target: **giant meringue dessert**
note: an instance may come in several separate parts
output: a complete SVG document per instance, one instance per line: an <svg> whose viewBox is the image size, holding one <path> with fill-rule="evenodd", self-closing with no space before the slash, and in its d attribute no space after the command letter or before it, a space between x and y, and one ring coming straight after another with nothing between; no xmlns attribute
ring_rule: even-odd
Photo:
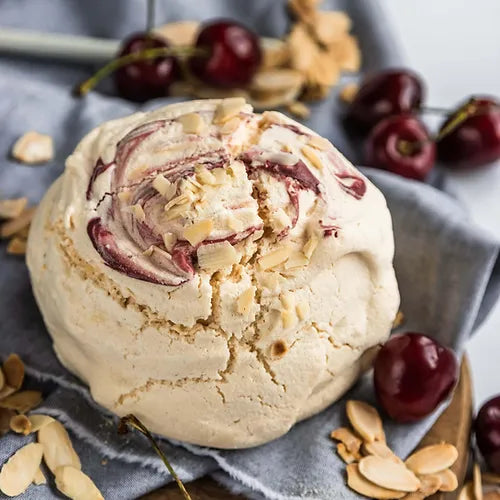
<svg viewBox="0 0 500 500"><path fill-rule="evenodd" d="M400 301L393 266L393 235L390 215L383 195L327 141L298 123L277 112L254 113L242 98L186 102L108 122L90 132L67 160L64 174L53 184L38 209L29 237L28 262L35 294L60 362L89 385L94 400L118 415L133 413L158 434L192 443L223 448L252 447L283 435L294 423L315 414L337 400L353 383L361 372L361 357L369 348L387 339Z"/></svg>

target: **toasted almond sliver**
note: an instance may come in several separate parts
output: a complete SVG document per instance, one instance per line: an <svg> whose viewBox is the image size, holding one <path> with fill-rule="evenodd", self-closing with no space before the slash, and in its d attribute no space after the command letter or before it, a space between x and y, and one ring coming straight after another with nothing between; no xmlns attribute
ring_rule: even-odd
<svg viewBox="0 0 500 500"><path fill-rule="evenodd" d="M18 217L22 213L25 208L27 204L27 197L12 199L0 200L0 219L9 219Z"/></svg>
<svg viewBox="0 0 500 500"><path fill-rule="evenodd" d="M500 474L493 473L489 472L483 472L482 475L482 479L483 483L487 484L496 485L500 485Z"/></svg>
<svg viewBox="0 0 500 500"><path fill-rule="evenodd" d="M263 271L273 268L287 261L291 254L291 248L287 246L283 246L262 256L258 260L258 265L260 270Z"/></svg>
<svg viewBox="0 0 500 500"><path fill-rule="evenodd" d="M440 477L441 481L440 491L444 492L448 492L455 491L458 486L458 480L454 472L448 468L443 471L441 471L433 475Z"/></svg>
<svg viewBox="0 0 500 500"><path fill-rule="evenodd" d="M291 328L295 326L297 322L297 317L295 311L286 309L281 311L281 317L283 328L286 329Z"/></svg>
<svg viewBox="0 0 500 500"><path fill-rule="evenodd" d="M239 259L238 254L233 246L228 241L218 242L218 243L202 245L197 249L198 264L200 268L210 271L219 270L237 263Z"/></svg>
<svg viewBox="0 0 500 500"><path fill-rule="evenodd" d="M313 28L317 37L324 45L328 45L337 40L345 36L349 31L351 27L351 20L345 12L339 11L317 11L314 17Z"/></svg>
<svg viewBox="0 0 500 500"><path fill-rule="evenodd" d="M426 475L422 476L418 476L421 482L421 486L419 490L425 497L430 496L434 494L439 491L442 485L442 481L440 475Z"/></svg>
<svg viewBox="0 0 500 500"><path fill-rule="evenodd" d="M19 434L28 435L31 431L31 423L29 419L26 415L20 414L21 415L16 415L11 418L10 422L10 426L11 430Z"/></svg>
<svg viewBox="0 0 500 500"><path fill-rule="evenodd" d="M458 496L458 500L475 500L474 495L474 490L473 483L470 481L463 485L463 486Z"/></svg>
<svg viewBox="0 0 500 500"><path fill-rule="evenodd" d="M261 68L268 68L277 67L285 64L289 56L289 53L287 45L284 41L278 39L272 38L261 38L262 58Z"/></svg>
<svg viewBox="0 0 500 500"><path fill-rule="evenodd" d="M350 488L360 494L369 498L382 499L399 499L405 496L407 493L383 488L369 481L363 477L359 471L359 465L354 463L347 465L347 483Z"/></svg>
<svg viewBox="0 0 500 500"><path fill-rule="evenodd" d="M33 479L33 483L36 485L40 485L48 483L47 482L47 481L40 467L39 467Z"/></svg>
<svg viewBox="0 0 500 500"><path fill-rule="evenodd" d="M163 174L158 174L155 178L152 183L152 187L164 197L168 199L172 198L175 194L176 190L176 186L167 179L165 178Z"/></svg>
<svg viewBox="0 0 500 500"><path fill-rule="evenodd" d="M4 362L2 367L5 378L6 384L12 387L16 390L19 390L23 384L25 372L24 364L20 358L17 354L10 354Z"/></svg>
<svg viewBox="0 0 500 500"><path fill-rule="evenodd" d="M454 445L447 443L439 443L441 444L427 446L413 453L405 462L406 466L415 473L421 475L434 474L450 467L455 462L458 457L458 452Z"/></svg>
<svg viewBox="0 0 500 500"><path fill-rule="evenodd" d="M473 470L473 489L475 500L483 500L483 496L482 479L480 467L478 463L474 463Z"/></svg>
<svg viewBox="0 0 500 500"><path fill-rule="evenodd" d="M229 135L233 133L238 129L241 124L241 119L237 116L234 117L230 119L231 120L226 121L220 129L220 133L223 135Z"/></svg>
<svg viewBox="0 0 500 500"><path fill-rule="evenodd" d="M0 475L0 490L7 496L14 496L21 495L32 483L41 462L43 451L43 447L37 443L31 443L19 449L14 455L13 454L3 466Z"/></svg>
<svg viewBox="0 0 500 500"><path fill-rule="evenodd" d="M361 457L361 456L358 452L354 452L354 453L347 450L346 445L343 443L338 443L337 446L337 452L338 454L346 464L350 464L358 461Z"/></svg>
<svg viewBox="0 0 500 500"><path fill-rule="evenodd" d="M390 459L386 459L375 456L368 456L361 459L359 463L359 471L365 478L374 483L385 488L401 491L412 492L416 491L420 488L421 484L419 480L412 471L406 468L404 464L396 463Z"/></svg>
<svg viewBox="0 0 500 500"><path fill-rule="evenodd" d="M7 246L7 253L11 255L25 255L26 253L27 247L27 243L26 239L18 237L13 237L9 242Z"/></svg>
<svg viewBox="0 0 500 500"><path fill-rule="evenodd" d="M184 133L189 134L199 134L202 132L206 125L199 113L188 113L177 118L177 120L182 125Z"/></svg>
<svg viewBox="0 0 500 500"><path fill-rule="evenodd" d="M363 443L362 450L365 455L372 455L377 456L381 458L388 459L396 463L404 463L401 459L395 455L393 451L387 446L385 442L381 441L376 441L369 443Z"/></svg>
<svg viewBox="0 0 500 500"><path fill-rule="evenodd" d="M0 401L0 407L6 408L18 411L20 413L25 413L37 406L42 400L42 396L40 391L27 390L25 391L21 391L10 395Z"/></svg>
<svg viewBox="0 0 500 500"><path fill-rule="evenodd" d="M5 384L1 390L0 388L0 401L7 397L16 392L16 389L12 387L7 384Z"/></svg>
<svg viewBox="0 0 500 500"><path fill-rule="evenodd" d="M287 68L274 68L261 70L255 75L251 83L251 87L253 90L273 93L301 86L304 80L303 74L299 71Z"/></svg>
<svg viewBox="0 0 500 500"><path fill-rule="evenodd" d="M321 151L326 151L332 149L333 146L329 140L320 136L312 135L309 139L307 143L310 146Z"/></svg>
<svg viewBox="0 0 500 500"><path fill-rule="evenodd" d="M254 302L255 289L256 288L252 286L243 292L239 297L237 301L237 310L239 314L246 316L250 313L251 308Z"/></svg>
<svg viewBox="0 0 500 500"><path fill-rule="evenodd" d="M303 146L301 150L302 153L313 166L316 169L321 171L323 168L323 164L322 164L320 159L314 149L308 146Z"/></svg>
<svg viewBox="0 0 500 500"><path fill-rule="evenodd" d="M362 440L352 432L349 428L341 427L331 432L330 437L335 440L339 441L345 445L347 450L352 453L359 451L362 443Z"/></svg>
<svg viewBox="0 0 500 500"><path fill-rule="evenodd" d="M302 250L302 251L307 258L310 260L319 243L318 239L315 235L311 235L311 236L305 244Z"/></svg>
<svg viewBox="0 0 500 500"><path fill-rule="evenodd" d="M288 291L285 291L280 294L280 301L283 307L288 310L293 309L295 305L295 299L294 294Z"/></svg>
<svg viewBox="0 0 500 500"><path fill-rule="evenodd" d="M49 161L54 157L54 151L53 140L51 136L33 131L29 131L19 138L15 143L12 150L12 155L14 159L26 164L37 164Z"/></svg>
<svg viewBox="0 0 500 500"><path fill-rule="evenodd" d="M354 429L365 441L370 443L374 441L385 441L385 437L380 416L375 408L368 404L360 401L351 400L346 403L346 410L349 421Z"/></svg>
<svg viewBox="0 0 500 500"><path fill-rule="evenodd" d="M223 99L221 103L217 107L214 114L214 123L221 124L227 121L233 117L237 115L245 108L246 104L245 98L241 97L233 97L231 98Z"/></svg>
<svg viewBox="0 0 500 500"><path fill-rule="evenodd" d="M80 460L73 447L69 436L66 430L60 422L54 421L42 427L38 432L38 442L43 445L43 449L44 461L54 475L58 467L69 465L79 469L81 468Z"/></svg>
<svg viewBox="0 0 500 500"><path fill-rule="evenodd" d="M340 90L339 95L340 99L344 102L348 104L352 102L354 99L359 90L359 85L355 83L348 83Z"/></svg>
<svg viewBox="0 0 500 500"><path fill-rule="evenodd" d="M91 479L78 468L70 466L61 466L56 469L55 474L55 482L58 490L71 499L78 500L104 500L104 498L97 487Z"/></svg>
<svg viewBox="0 0 500 500"><path fill-rule="evenodd" d="M30 224L36 209L36 207L31 207L23 211L21 215L2 224L0 228L0 238L9 238L13 236L17 233L25 228Z"/></svg>
<svg viewBox="0 0 500 500"><path fill-rule="evenodd" d="M308 302L304 302L302 300L296 307L296 313L299 320L304 321L308 319L309 318L310 310L310 306Z"/></svg>
<svg viewBox="0 0 500 500"><path fill-rule="evenodd" d="M167 251L170 252L175 244L177 240L177 239L176 235L170 232L166 232L168 233L163 234L163 239L164 245Z"/></svg>
<svg viewBox="0 0 500 500"><path fill-rule="evenodd" d="M213 228L213 223L210 219L206 219L195 223L191 225L184 228L183 232L183 236L192 246L196 246L207 238L210 234Z"/></svg>
<svg viewBox="0 0 500 500"><path fill-rule="evenodd" d="M50 416L42 414L32 414L28 416L31 424L31 432L36 432L40 430L40 429L54 421L54 418Z"/></svg>

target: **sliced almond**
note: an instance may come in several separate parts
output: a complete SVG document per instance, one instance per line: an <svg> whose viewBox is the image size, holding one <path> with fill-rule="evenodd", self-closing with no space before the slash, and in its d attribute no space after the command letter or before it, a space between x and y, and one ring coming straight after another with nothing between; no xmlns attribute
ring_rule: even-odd
<svg viewBox="0 0 500 500"><path fill-rule="evenodd" d="M12 410L0 407L0 438L11 430L10 427L10 421L12 417L16 415L16 413Z"/></svg>
<svg viewBox="0 0 500 500"><path fill-rule="evenodd" d="M140 204L135 204L131 206L131 210L135 217L135 218L141 222L144 222L146 218L146 215L143 208Z"/></svg>
<svg viewBox="0 0 500 500"><path fill-rule="evenodd" d="M356 73L359 71L361 64L361 52L356 38L350 35L347 35L329 46L329 52L337 62L341 70Z"/></svg>
<svg viewBox="0 0 500 500"><path fill-rule="evenodd" d="M366 442L370 443L376 441L385 441L385 436L382 425L381 419L376 409L370 405L361 401L349 400L346 405L346 410L349 421L354 429Z"/></svg>
<svg viewBox="0 0 500 500"><path fill-rule="evenodd" d="M280 293L280 301L283 306L285 309L290 310L294 308L295 306L295 300L294 296L291 292L287 291Z"/></svg>
<svg viewBox="0 0 500 500"><path fill-rule="evenodd" d="M314 59L319 50L315 42L309 34L308 29L304 23L296 23L292 28L287 38L287 41L290 53L290 64L292 68L305 73L314 63Z"/></svg>
<svg viewBox="0 0 500 500"><path fill-rule="evenodd" d="M345 427L341 427L331 432L330 437L344 444L346 448L350 453L354 453L359 452L362 442L362 440L357 436L349 429Z"/></svg>
<svg viewBox="0 0 500 500"><path fill-rule="evenodd" d="M261 38L262 57L261 68L272 68L281 66L285 64L289 57L289 50L287 44L281 40L273 38Z"/></svg>
<svg viewBox="0 0 500 500"><path fill-rule="evenodd" d="M311 235L307 242L305 244L302 250L302 251L307 258L307 259L311 259L311 258L319 243L317 236L313 235Z"/></svg>
<svg viewBox="0 0 500 500"><path fill-rule="evenodd" d="M295 326L297 322L297 317L295 311L286 309L281 311L281 317L283 328L286 329L291 328Z"/></svg>
<svg viewBox="0 0 500 500"><path fill-rule="evenodd" d="M455 491L458 486L458 480L454 472L450 469L446 469L435 474L433 474L440 477L441 481L440 491L444 492L448 492Z"/></svg>
<svg viewBox="0 0 500 500"><path fill-rule="evenodd" d="M176 186L167 179L165 178L163 174L158 174L155 178L152 183L152 187L164 197L169 200L175 195L176 190Z"/></svg>
<svg viewBox="0 0 500 500"><path fill-rule="evenodd" d="M28 199L24 197L22 198L12 199L0 200L0 219L9 219L18 217L22 213L25 208L27 204Z"/></svg>
<svg viewBox="0 0 500 500"><path fill-rule="evenodd" d="M307 119L311 116L311 111L309 107L304 103L300 101L291 101L287 106L288 111L292 114L298 117L298 118Z"/></svg>
<svg viewBox="0 0 500 500"><path fill-rule="evenodd" d="M198 165L195 169L195 172L197 180L203 185L215 185L216 181L215 177L214 176L207 168L202 165Z"/></svg>
<svg viewBox="0 0 500 500"><path fill-rule="evenodd" d="M50 416L41 414L32 414L28 416L31 424L31 432L36 432L38 431L47 425L54 421L54 418Z"/></svg>
<svg viewBox="0 0 500 500"><path fill-rule="evenodd" d="M360 494L369 498L380 499L399 499L405 496L406 493L381 487L369 481L360 473L358 464L354 463L347 465L347 484L351 489Z"/></svg>
<svg viewBox="0 0 500 500"><path fill-rule="evenodd" d="M442 485L442 481L439 475L424 475L419 477L421 484L419 491L421 493L426 497L434 494L439 491Z"/></svg>
<svg viewBox="0 0 500 500"><path fill-rule="evenodd" d="M0 490L6 495L10 497L20 495L25 492L27 488L31 485L41 462L43 451L43 447L37 443L31 443L19 449L14 455L13 454L3 466L0 475Z"/></svg>
<svg viewBox="0 0 500 500"><path fill-rule="evenodd" d="M351 20L345 12L339 11L317 11L314 17L313 28L316 36L323 45L328 45L344 37L349 31L351 27Z"/></svg>
<svg viewBox="0 0 500 500"><path fill-rule="evenodd" d="M38 485L46 484L48 482L47 481L40 467L39 467L33 479L33 484Z"/></svg>
<svg viewBox="0 0 500 500"><path fill-rule="evenodd" d="M272 69L265 69L256 73L251 83L251 89L259 91L273 93L278 92L292 88L300 87L304 80L303 74L298 70L283 68L276 68Z"/></svg>
<svg viewBox="0 0 500 500"><path fill-rule="evenodd" d="M295 101L299 96L301 92L302 86L298 86L274 92L252 91L250 102L256 109L263 110L272 109L288 105L290 103Z"/></svg>
<svg viewBox="0 0 500 500"><path fill-rule="evenodd" d="M192 246L196 246L207 238L210 234L213 228L213 223L210 219L206 219L195 223L191 225L184 228L183 232L183 236Z"/></svg>
<svg viewBox="0 0 500 500"><path fill-rule="evenodd" d="M19 138L15 143L12 150L12 155L14 159L26 164L37 164L49 161L53 158L54 152L53 141L51 136L43 134L33 131L29 131Z"/></svg>
<svg viewBox="0 0 500 500"><path fill-rule="evenodd" d="M0 368L0 391L4 388L5 384L5 376L1 367Z"/></svg>
<svg viewBox="0 0 500 500"><path fill-rule="evenodd" d="M470 480L462 487L458 496L458 500L475 500L474 495L474 491L473 484Z"/></svg>
<svg viewBox="0 0 500 500"><path fill-rule="evenodd" d="M372 368L376 357L381 348L381 345L374 345L365 350L359 358L360 370L361 373L364 373Z"/></svg>
<svg viewBox="0 0 500 500"><path fill-rule="evenodd" d="M310 314L310 307L308 302L302 301L296 306L296 313L299 320L304 321L308 319Z"/></svg>
<svg viewBox="0 0 500 500"><path fill-rule="evenodd" d="M345 444L343 443L338 443L337 446L337 452L338 454L346 464L350 464L358 461L361 457L361 455L357 452L352 452L348 451Z"/></svg>
<svg viewBox="0 0 500 500"><path fill-rule="evenodd" d="M9 238L13 236L20 231L26 228L30 224L36 209L36 207L31 207L23 211L21 215L4 223L0 227L0 238Z"/></svg>
<svg viewBox="0 0 500 500"><path fill-rule="evenodd" d="M375 441L371 442L363 443L362 450L365 455L373 455L382 458L390 460L396 463L404 463L401 459L395 455L393 451L387 446L385 442L381 441Z"/></svg>
<svg viewBox="0 0 500 500"><path fill-rule="evenodd" d="M206 125L199 113L188 113L177 118L177 120L182 125L184 133L189 134L200 134L204 129Z"/></svg>
<svg viewBox="0 0 500 500"><path fill-rule="evenodd" d="M12 394L16 393L16 389L6 384L0 390L0 400L1 400Z"/></svg>
<svg viewBox="0 0 500 500"><path fill-rule="evenodd" d="M252 306L254 303L255 287L252 286L243 292L239 297L237 301L237 310L239 314L246 316L250 313Z"/></svg>
<svg viewBox="0 0 500 500"><path fill-rule="evenodd" d="M307 160L311 163L313 167L320 171L323 169L323 165L319 157L313 148L312 148L308 146L303 146L301 150L301 152Z"/></svg>
<svg viewBox="0 0 500 500"><path fill-rule="evenodd" d="M175 234L169 232L164 234L163 235L163 239L164 245L167 251L171 252L177 240L177 238Z"/></svg>
<svg viewBox="0 0 500 500"><path fill-rule="evenodd" d="M214 123L218 124L222 124L240 113L245 108L246 104L246 100L242 97L234 97L232 98L223 99L221 103L217 107L214 114Z"/></svg>
<svg viewBox="0 0 500 500"><path fill-rule="evenodd" d="M117 195L118 199L123 203L128 204L130 201L132 197L132 195L131 191L119 191ZM153 183L153 188L154 186L154 181Z"/></svg>
<svg viewBox="0 0 500 500"><path fill-rule="evenodd" d="M353 101L359 90L359 85L356 83L349 83L345 85L344 85L340 91L339 94L340 99L347 104L351 103Z"/></svg>
<svg viewBox="0 0 500 500"><path fill-rule="evenodd" d="M314 135L309 138L307 143L310 147L323 151L331 150L333 147L330 141L327 139L320 136L319 136Z"/></svg>
<svg viewBox="0 0 500 500"><path fill-rule="evenodd" d="M218 243L203 245L197 249L198 264L201 269L212 271L222 269L233 265L237 263L239 259L238 254L233 246L228 241L218 242Z"/></svg>
<svg viewBox="0 0 500 500"><path fill-rule="evenodd" d="M291 248L285 245L262 256L258 260L258 266L261 271L273 268L287 261L291 254Z"/></svg>
<svg viewBox="0 0 500 500"><path fill-rule="evenodd" d="M23 384L25 372L24 364L20 358L17 354L10 354L4 362L2 366L3 372L5 376L6 384L12 387L16 390L19 390Z"/></svg>
<svg viewBox="0 0 500 500"><path fill-rule="evenodd" d="M415 473L420 475L433 474L444 470L450 467L455 462L458 457L458 452L454 445L447 443L439 443L441 444L427 446L413 453L405 462L406 466Z"/></svg>
<svg viewBox="0 0 500 500"><path fill-rule="evenodd" d="M475 463L473 467L473 489L475 500L483 500L483 496L482 479L480 467L478 463Z"/></svg>
<svg viewBox="0 0 500 500"><path fill-rule="evenodd" d="M6 397L0 401L0 407L6 408L18 411L20 413L25 413L37 406L42 400L42 396L40 391L27 390L18 392Z"/></svg>
<svg viewBox="0 0 500 500"><path fill-rule="evenodd" d="M288 259L285 264L285 269L293 269L300 268L306 266L309 262L309 261L305 255L301 252L293 252Z"/></svg>
<svg viewBox="0 0 500 500"><path fill-rule="evenodd" d="M420 481L413 472L406 468L404 464L400 464L388 459L375 456L368 456L361 459L359 463L359 471L366 479L382 487L398 491L413 492L417 491L421 485Z"/></svg>
<svg viewBox="0 0 500 500"><path fill-rule="evenodd" d="M25 239L18 237L13 237L9 242L7 246L7 253L11 255L24 255L26 254L27 246L27 242Z"/></svg>
<svg viewBox="0 0 500 500"><path fill-rule="evenodd" d="M78 468L70 466L61 466L56 469L55 474L55 482L58 490L71 499L76 500L104 500L103 496L92 480Z"/></svg>
<svg viewBox="0 0 500 500"><path fill-rule="evenodd" d="M21 415L16 415L11 418L10 422L10 426L11 430L19 434L28 435L31 431L31 423L29 419L26 415L20 414Z"/></svg>
<svg viewBox="0 0 500 500"><path fill-rule="evenodd" d="M240 118L237 116L235 116L224 123L220 129L220 133L223 135L229 135L234 133L240 126L242 122Z"/></svg>

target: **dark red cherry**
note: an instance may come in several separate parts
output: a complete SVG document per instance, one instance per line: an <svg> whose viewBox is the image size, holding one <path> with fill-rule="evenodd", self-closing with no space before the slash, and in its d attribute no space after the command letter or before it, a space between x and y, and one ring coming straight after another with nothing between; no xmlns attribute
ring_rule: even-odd
<svg viewBox="0 0 500 500"><path fill-rule="evenodd" d="M347 117L349 122L361 129L368 130L374 126L380 121L388 116L412 112L419 109L423 101L424 85L418 75L406 69L390 69L367 76L361 84L358 92L348 108Z"/></svg>
<svg viewBox="0 0 500 500"><path fill-rule="evenodd" d="M475 431L477 444L483 456L490 467L495 472L500 474L500 396L496 396L485 403L481 408L476 418L475 425Z"/></svg>
<svg viewBox="0 0 500 500"><path fill-rule="evenodd" d="M194 75L207 84L218 87L235 87L244 86L250 83L260 64L262 55L258 37L244 26L233 21L225 20L219 20L205 25L199 32L195 46L200 49L205 49L208 54L193 56L190 61L190 68Z"/></svg>
<svg viewBox="0 0 500 500"><path fill-rule="evenodd" d="M467 118L448 134L438 141L438 159L450 167L459 169L474 168L500 159L500 103L492 98L476 98L476 110L471 116ZM468 104L465 103L452 113L442 125L441 130Z"/></svg>
<svg viewBox="0 0 500 500"><path fill-rule="evenodd" d="M380 403L391 418L400 422L409 422L416 421L428 415L443 401L449 396L457 381L458 375L458 363L454 353L430 337L416 333L407 333L392 337L379 351L374 363L374 380L376 393Z"/></svg>
<svg viewBox="0 0 500 500"><path fill-rule="evenodd" d="M176 60L173 56L167 56L131 63L118 69L114 74L114 80L118 93L123 97L130 100L140 102L168 95L168 87L174 80L178 72L178 66ZM165 48L169 46L166 40L156 35L147 33L136 33L125 40L117 56L118 57L155 48Z"/></svg>
<svg viewBox="0 0 500 500"><path fill-rule="evenodd" d="M410 115L400 115L384 119L370 132L366 144L365 159L366 165L386 170L411 179L423 180L432 168L435 161L436 147L423 123L415 117Z"/></svg>

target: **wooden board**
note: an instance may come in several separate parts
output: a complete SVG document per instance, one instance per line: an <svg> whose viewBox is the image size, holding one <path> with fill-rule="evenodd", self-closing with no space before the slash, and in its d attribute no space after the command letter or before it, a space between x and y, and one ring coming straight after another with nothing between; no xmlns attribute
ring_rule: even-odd
<svg viewBox="0 0 500 500"><path fill-rule="evenodd" d="M423 439L417 448L444 441L454 444L459 452L459 458L452 468L457 475L460 486L463 482L466 474L469 454L469 437L472 418L472 389L468 360L464 357L461 367L461 376L450 405L443 413L429 432ZM193 500L241 500L245 497L232 494L209 478L202 478L186 485L187 489ZM144 496L141 500L184 500L176 485L170 483L168 486ZM435 500L454 500L458 497L458 492L436 494L430 499Z"/></svg>

